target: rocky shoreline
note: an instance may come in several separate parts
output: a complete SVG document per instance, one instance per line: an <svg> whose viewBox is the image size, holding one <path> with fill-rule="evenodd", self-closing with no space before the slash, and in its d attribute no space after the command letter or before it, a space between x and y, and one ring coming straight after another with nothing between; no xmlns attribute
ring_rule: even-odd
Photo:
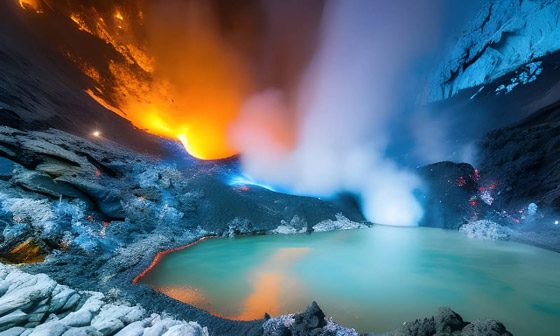
<svg viewBox="0 0 560 336"><path fill-rule="evenodd" d="M131 302L142 307L138 318L130 323L143 330L154 327L158 320L150 315L167 316L176 321L195 321L212 335L262 335L264 321L233 321L223 319L154 291L147 285L133 284L133 280L151 265L158 253L191 244L206 236L233 236L243 234L283 234L361 228L372 224L365 221L355 201L348 197L326 200L275 193L258 186L229 184L227 178L240 173L231 162L195 164L179 170L156 159L135 153L103 139L86 140L57 130L39 131L24 131L2 126L0 133L0 199L0 257L3 262L18 264L21 271L68 286L78 293L92 291L101 292L106 303ZM456 185L457 176L473 175L474 168L466 164L440 163L422 168L431 183L426 195L427 205L433 212L431 216L445 218L444 222L433 222L446 229L457 229L471 217L470 197L477 193L478 181L471 180L460 186ZM334 332L330 326L316 335L355 335L350 330L338 326ZM400 328L394 335L417 335L418 330ZM42 325L48 322L48 314L39 319ZM66 311L62 311L59 321L65 318ZM20 328L26 325L18 322L14 327ZM13 270L12 266L0 266L7 270ZM293 335L303 334L295 330L290 331ZM463 335L472 335L462 329ZM27 316L31 312L21 309ZM15 307L8 315L20 308Z"/></svg>
<svg viewBox="0 0 560 336"><path fill-rule="evenodd" d="M194 336L225 335L255 335L278 336L288 335L347 336L360 336L355 330L340 326L326 317L315 301L304 313L285 315L271 318L267 314L263 320L239 322L245 328L231 327L215 331L196 322L187 322L167 313L151 313L140 304L132 305L121 300L117 293L110 291L107 295L92 291L78 291L70 287L57 283L45 274L32 275L21 271L15 267L0 264L0 335L21 336L57 335L68 336L80 335L153 336ZM449 334L469 336L480 335L511 335L501 323L493 320L464 322L460 316L447 307L441 307L435 316L404 323L402 327L386 335L421 335ZM371 333L365 335L370 336L381 335Z"/></svg>

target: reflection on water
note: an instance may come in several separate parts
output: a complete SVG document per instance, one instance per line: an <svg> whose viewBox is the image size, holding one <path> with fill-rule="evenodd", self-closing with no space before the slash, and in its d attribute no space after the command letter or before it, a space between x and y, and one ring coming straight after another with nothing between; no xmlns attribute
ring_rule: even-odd
<svg viewBox="0 0 560 336"><path fill-rule="evenodd" d="M153 289L179 301L193 305L202 309L208 310L210 306L203 293L199 289L189 286L152 286Z"/></svg>
<svg viewBox="0 0 560 336"><path fill-rule="evenodd" d="M253 292L246 296L243 305L243 310L238 316L222 316L230 319L243 320L251 320L263 318L264 312L274 315L281 315L279 300L284 284L290 283L293 287L297 279L286 274L286 268L303 255L309 251L309 248L278 248L271 257L251 271L253 275L251 280L253 288ZM184 302L205 310L212 311L212 307L210 303L199 289L191 286L179 286L152 286L153 289L179 301Z"/></svg>
<svg viewBox="0 0 560 336"><path fill-rule="evenodd" d="M263 317L263 311L273 315L281 315L281 311L279 302L283 287L283 284L297 281L297 278L288 275L287 268L294 262L309 251L309 248L281 248L276 250L272 256L262 264L257 267L254 271L255 274L253 287L254 291L248 295L243 304L243 312L237 316L232 318L242 320L249 320L258 319Z"/></svg>
<svg viewBox="0 0 560 336"><path fill-rule="evenodd" d="M398 328L403 322L431 315L442 305L450 306L467 320L486 319L500 319L514 335L556 335L560 318L560 254L528 246L508 242L472 240L457 232L423 228L398 228L377 226L371 229L352 231L316 233L309 235L275 236L260 236L211 240L165 256L157 266L138 282L149 284L166 295L206 310L216 315L243 320L262 318L265 312L274 315L301 311L314 300L337 322L360 331L386 332Z"/></svg>

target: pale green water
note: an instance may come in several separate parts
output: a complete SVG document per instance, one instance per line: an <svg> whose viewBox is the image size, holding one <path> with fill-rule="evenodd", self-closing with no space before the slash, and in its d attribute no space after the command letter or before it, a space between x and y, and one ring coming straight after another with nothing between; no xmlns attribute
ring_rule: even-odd
<svg viewBox="0 0 560 336"><path fill-rule="evenodd" d="M313 299L317 301L326 314L342 325L355 328L359 331L386 332L397 328L405 321L433 315L439 306L448 305L469 321L477 319L499 319L515 335L560 335L560 254L529 246L508 242L475 240L457 232L423 228L401 228L377 226L371 229L286 236L261 236L210 240L181 251L169 254L140 282L148 283L171 296L219 315L244 319L261 318L265 311L274 314L302 311Z"/></svg>

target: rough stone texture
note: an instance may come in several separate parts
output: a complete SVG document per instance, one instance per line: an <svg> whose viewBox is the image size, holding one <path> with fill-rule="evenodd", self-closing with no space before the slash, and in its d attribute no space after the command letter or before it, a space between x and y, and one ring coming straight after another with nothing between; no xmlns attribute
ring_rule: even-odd
<svg viewBox="0 0 560 336"><path fill-rule="evenodd" d="M14 267L5 265L0 263L0 281L3 287L7 285L8 289L0 297L0 330L0 335L19 335L23 333L31 336L114 335L128 336L135 335L165 335L208 336L208 330L197 323L180 321L168 318L164 318L163 323L160 315L154 314L148 316L143 308L139 306L131 306L121 303L110 303L108 298L101 293L83 291L77 292L63 285L58 284L44 274L32 275L20 271ZM34 312L51 312L41 316L33 326L27 323L32 317ZM66 305L60 303L64 301L68 302L73 298L77 298L77 302Z"/></svg>
<svg viewBox="0 0 560 336"><path fill-rule="evenodd" d="M478 15L466 29L446 59L430 80L429 95L429 100L438 100L450 97L460 90L489 82L537 58L560 49L560 24L558 20L560 13L560 4L554 0L498 0L487 2Z"/></svg>
<svg viewBox="0 0 560 336"><path fill-rule="evenodd" d="M353 329L343 327L335 323L331 320L327 318L315 301L303 313L297 314L292 314L284 315L272 318L268 317L267 321L262 325L262 332L264 336L302 336L306 335L321 336L358 336L359 334Z"/></svg>
<svg viewBox="0 0 560 336"><path fill-rule="evenodd" d="M440 307L434 316L429 318L419 319L409 322L405 322L402 327L389 334L397 336L420 335L428 336L437 335L472 336L470 335L489 336L512 336L500 322L493 320L479 320L472 322L464 322L460 315L456 313L448 307Z"/></svg>
<svg viewBox="0 0 560 336"><path fill-rule="evenodd" d="M314 232L319 232L341 230L351 230L367 228L368 226L367 224L354 222L345 217L341 214L336 214L336 220L327 219L313 226L312 228Z"/></svg>
<svg viewBox="0 0 560 336"><path fill-rule="evenodd" d="M489 132L480 142L480 167L481 183L487 185L495 183L495 199L492 205L492 212L486 217L500 224L514 228L515 232L511 233L510 239L554 250L560 252L560 225L554 224L560 217L560 102L541 110L514 126Z"/></svg>
<svg viewBox="0 0 560 336"><path fill-rule="evenodd" d="M507 331L505 326L501 323L497 321L493 320L489 320L485 321L478 320L472 322L463 329L461 333L462 336L474 336L478 335L497 336L508 336L513 335Z"/></svg>
<svg viewBox="0 0 560 336"><path fill-rule="evenodd" d="M536 113L515 126L491 131L481 140L480 147L481 172L485 177L499 182L499 190L504 191L500 202L507 203L515 207L521 205L525 207L532 202L539 207L552 207L555 211L560 211L560 162L560 104L555 104Z"/></svg>
<svg viewBox="0 0 560 336"><path fill-rule="evenodd" d="M460 315L455 312L448 307L440 307L434 316L404 323L402 327L392 332L382 335L387 336L442 336L446 335L461 336L509 336L511 335L500 322L493 320L479 320L472 322L465 322ZM304 313L284 315L268 319L262 326L264 336L279 336L304 335L327 336L358 336L359 334L353 329L345 328L338 325L326 317L315 301ZM369 333L363 336L382 336L381 334Z"/></svg>
<svg viewBox="0 0 560 336"><path fill-rule="evenodd" d="M469 203L472 198L476 196L478 189L478 182L475 176L475 169L470 165L465 163L441 162L421 167L417 170L418 174L422 177L425 182L426 189L422 198L425 214L419 226L426 226L443 228L456 230L469 219L473 216L474 212L473 208Z"/></svg>
<svg viewBox="0 0 560 336"><path fill-rule="evenodd" d="M459 229L460 232L467 234L470 238L474 238L488 240L507 240L512 230L508 228L488 220L479 220L475 221L471 221L466 224L462 225Z"/></svg>

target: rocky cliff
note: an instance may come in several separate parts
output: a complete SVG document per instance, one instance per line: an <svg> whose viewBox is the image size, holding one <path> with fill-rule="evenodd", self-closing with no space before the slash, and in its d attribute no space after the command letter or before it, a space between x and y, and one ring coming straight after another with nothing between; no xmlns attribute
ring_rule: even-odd
<svg viewBox="0 0 560 336"><path fill-rule="evenodd" d="M538 58L554 52L560 49L560 23L557 19L560 15L560 2L553 0L498 0L488 2L473 21L467 27L450 52L443 60L429 80L429 100L439 100L451 97L461 90L490 82Z"/></svg>

